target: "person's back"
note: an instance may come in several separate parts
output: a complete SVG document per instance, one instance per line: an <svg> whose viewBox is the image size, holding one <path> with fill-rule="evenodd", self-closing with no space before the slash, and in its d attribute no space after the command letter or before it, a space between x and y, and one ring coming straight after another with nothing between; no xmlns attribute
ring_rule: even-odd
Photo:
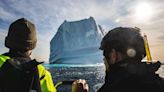
<svg viewBox="0 0 164 92"><path fill-rule="evenodd" d="M5 40L5 45L8 49L9 47L9 52L4 54L0 55L0 92L56 92L56 90L53 84L52 78L49 72L41 65L38 64L41 64L34 59L33 61L30 57L31 54L33 49L36 47L36 42L37 42L35 26L32 22L29 21L24 18L22 18L17 20L10 25L8 34Z"/></svg>
<svg viewBox="0 0 164 92"><path fill-rule="evenodd" d="M132 92L163 92L164 90L164 80L157 75L159 74L155 74L156 70L159 68L160 64L159 62L154 64L149 65L145 63L131 63L135 61L131 60L124 60L119 63L115 64L111 66L110 65L110 70L108 71L105 79L105 83L101 89L98 92Z"/></svg>
<svg viewBox="0 0 164 92"><path fill-rule="evenodd" d="M40 64L35 61L30 59L30 57L26 56L26 57L19 54L20 53L14 52L15 53L8 52L10 53L5 53L5 54L0 56L1 59L3 59L3 57L7 57L11 59L6 60L2 67L0 69L0 83L2 92L9 92L13 91L20 92L29 92L29 90L37 90L37 92L41 92L40 82L38 73L37 64Z"/></svg>
<svg viewBox="0 0 164 92"><path fill-rule="evenodd" d="M148 64L140 61L145 57L145 54L144 41L137 28L124 28L120 27L112 30L103 38L100 49L103 50L104 55L106 59L106 61L109 66L106 71L105 84L97 91L100 92L164 92L164 82L163 78L161 78L155 73L158 69L160 66L160 62L159 62Z"/></svg>

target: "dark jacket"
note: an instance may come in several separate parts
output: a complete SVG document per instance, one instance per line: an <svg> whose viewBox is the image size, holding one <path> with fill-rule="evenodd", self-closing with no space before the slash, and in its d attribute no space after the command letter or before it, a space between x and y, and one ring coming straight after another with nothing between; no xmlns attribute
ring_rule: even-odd
<svg viewBox="0 0 164 92"><path fill-rule="evenodd" d="M11 53L6 53L3 55L8 56L12 59L7 60L0 69L0 92L28 92L32 89L33 90L37 90L37 92L41 92L38 72L37 66L35 62L36 61L30 60L32 59L24 54L19 53L15 52L9 52Z"/></svg>
<svg viewBox="0 0 164 92"><path fill-rule="evenodd" d="M155 63L153 64L141 63L141 61L136 61L132 60L128 59L130 60L124 60L110 66L109 71L106 72L105 83L98 91L99 92L164 92L164 79L159 77L159 75L155 73L158 69L160 66L160 62Z"/></svg>

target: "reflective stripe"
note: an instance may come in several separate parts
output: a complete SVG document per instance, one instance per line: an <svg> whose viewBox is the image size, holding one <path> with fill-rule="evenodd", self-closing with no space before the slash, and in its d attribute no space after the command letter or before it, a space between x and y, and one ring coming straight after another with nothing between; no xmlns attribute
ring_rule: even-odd
<svg viewBox="0 0 164 92"><path fill-rule="evenodd" d="M55 87L54 86L53 82L52 77L49 71L46 70L42 65L38 65L39 75L40 79L42 76L46 76L44 78L40 80L40 81L42 92L57 92Z"/></svg>
<svg viewBox="0 0 164 92"><path fill-rule="evenodd" d="M5 63L7 59L10 59L10 57L2 55L0 55L0 69L4 63Z"/></svg>

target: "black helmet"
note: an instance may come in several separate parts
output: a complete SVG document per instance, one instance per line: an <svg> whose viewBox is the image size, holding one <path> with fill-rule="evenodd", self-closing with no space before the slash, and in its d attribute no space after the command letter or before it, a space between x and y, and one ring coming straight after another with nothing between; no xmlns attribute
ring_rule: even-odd
<svg viewBox="0 0 164 92"><path fill-rule="evenodd" d="M36 46L37 39L36 34L36 32L35 25L31 22L24 18L20 18L22 19L19 19L15 21L10 25L9 29L8 34L5 40L5 46L9 48L14 50L18 50L25 51L34 49Z"/></svg>
<svg viewBox="0 0 164 92"><path fill-rule="evenodd" d="M108 32L104 37L101 43L101 45L100 49L105 51L109 53L112 49L114 49L119 52L129 57L131 57L127 54L129 53L128 50L130 49L135 52L135 57L142 59L144 56L145 58L146 53L145 51L144 42L143 38L140 33L140 29L138 28L122 27L118 27L116 28L115 28Z"/></svg>

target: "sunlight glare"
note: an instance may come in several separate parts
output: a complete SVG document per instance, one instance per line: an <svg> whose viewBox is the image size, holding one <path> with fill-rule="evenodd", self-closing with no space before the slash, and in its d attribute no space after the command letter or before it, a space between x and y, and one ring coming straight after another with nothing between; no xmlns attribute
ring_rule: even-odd
<svg viewBox="0 0 164 92"><path fill-rule="evenodd" d="M139 3L135 9L135 15L136 19L140 21L144 21L148 20L152 17L153 13L152 6L148 3L140 3L140 5Z"/></svg>

